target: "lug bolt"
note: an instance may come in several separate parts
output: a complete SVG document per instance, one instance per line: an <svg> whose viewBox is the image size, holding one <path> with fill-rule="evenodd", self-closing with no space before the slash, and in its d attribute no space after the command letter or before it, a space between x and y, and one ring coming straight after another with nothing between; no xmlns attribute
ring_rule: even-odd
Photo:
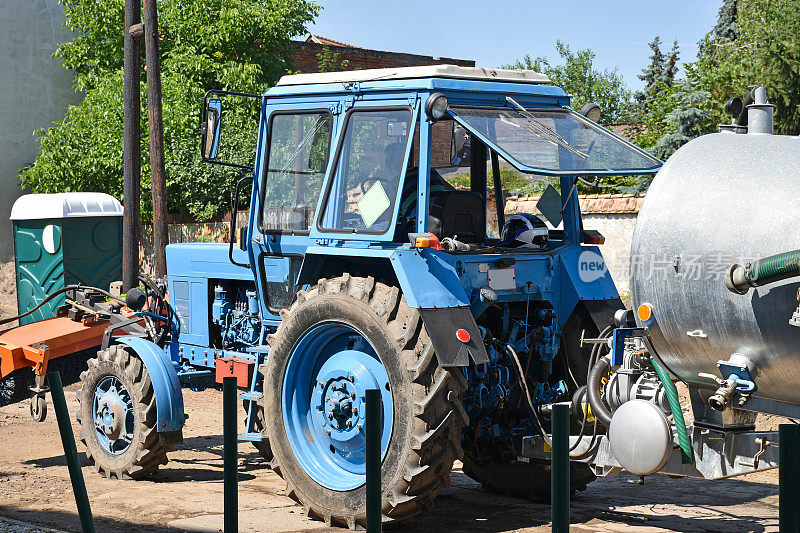
<svg viewBox="0 0 800 533"><path fill-rule="evenodd" d="M328 419L330 420L334 420L332 419L334 418L332 413L329 413L328 415Z"/></svg>
<svg viewBox="0 0 800 533"><path fill-rule="evenodd" d="M351 426L353 426L352 421L348 420L346 426L347 424L348 429L353 427Z"/></svg>
<svg viewBox="0 0 800 533"><path fill-rule="evenodd" d="M325 434L329 436L331 435L331 431L329 430L324 431L327 433Z"/></svg>
<svg viewBox="0 0 800 533"><path fill-rule="evenodd" d="M355 380L355 376L351 374L348 377L348 378L350 382L354 382Z"/></svg>

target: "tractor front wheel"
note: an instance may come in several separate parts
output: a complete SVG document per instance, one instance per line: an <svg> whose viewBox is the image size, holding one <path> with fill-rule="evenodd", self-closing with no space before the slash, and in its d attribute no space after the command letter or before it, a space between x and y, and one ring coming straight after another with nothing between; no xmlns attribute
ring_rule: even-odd
<svg viewBox="0 0 800 533"><path fill-rule="evenodd" d="M459 399L466 384L462 374L441 368L417 310L409 308L399 289L377 282L372 278L344 276L321 281L308 291L300 291L296 302L283 315L277 333L268 337L271 352L263 368L266 430L274 454L273 469L286 480L288 495L303 505L309 516L330 524L354 528L365 525L365 390L379 388L381 395L381 486L383 523L403 521L431 507L440 490L449 485L452 463L460 454L460 434L468 419Z"/></svg>
<svg viewBox="0 0 800 533"><path fill-rule="evenodd" d="M155 395L148 371L140 359L131 348L121 345L115 345L98 353L96 358L88 360L88 369L81 374L81 387L76 394L79 404L77 417L81 426L80 439L86 447L86 456L93 461L97 471L109 478L142 478L154 472L168 461L166 453L181 441L181 432L158 433L156 427L156 404Z"/></svg>

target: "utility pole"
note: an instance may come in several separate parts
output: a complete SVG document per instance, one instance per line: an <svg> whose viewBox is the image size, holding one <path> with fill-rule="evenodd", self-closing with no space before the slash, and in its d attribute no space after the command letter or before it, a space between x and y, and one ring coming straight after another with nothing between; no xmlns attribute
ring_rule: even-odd
<svg viewBox="0 0 800 533"><path fill-rule="evenodd" d="M166 259L165 248L168 243L167 220L166 176L165 171L161 92L161 68L156 0L144 0L144 34L146 54L146 70L150 152L153 217L154 264L156 277L166 276Z"/></svg>
<svg viewBox="0 0 800 533"><path fill-rule="evenodd" d="M123 292L138 285L139 262L141 154L140 135L140 79L141 71L140 58L141 54L140 43L142 25L140 24L141 12L140 0L126 0L125 7L124 50L124 116L123 189L124 203L123 226Z"/></svg>

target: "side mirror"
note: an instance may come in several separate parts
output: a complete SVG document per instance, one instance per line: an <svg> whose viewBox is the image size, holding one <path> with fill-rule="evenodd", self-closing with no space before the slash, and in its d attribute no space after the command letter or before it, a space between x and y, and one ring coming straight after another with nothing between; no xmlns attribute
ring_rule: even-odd
<svg viewBox="0 0 800 533"><path fill-rule="evenodd" d="M454 166L470 166L470 136L466 129L455 121L453 121L451 151L451 164Z"/></svg>
<svg viewBox="0 0 800 533"><path fill-rule="evenodd" d="M222 105L220 99L209 99L204 112L204 117L202 125L201 138L202 157L204 161L213 161L217 157L221 127L221 111Z"/></svg>

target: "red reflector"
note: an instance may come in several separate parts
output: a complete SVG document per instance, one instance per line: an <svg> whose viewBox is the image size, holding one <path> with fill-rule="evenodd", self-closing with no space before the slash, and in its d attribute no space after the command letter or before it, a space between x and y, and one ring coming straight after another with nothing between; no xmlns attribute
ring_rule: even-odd
<svg viewBox="0 0 800 533"><path fill-rule="evenodd" d="M464 343L466 343L470 341L470 335L466 330L462 329L458 329L456 333L458 340Z"/></svg>

